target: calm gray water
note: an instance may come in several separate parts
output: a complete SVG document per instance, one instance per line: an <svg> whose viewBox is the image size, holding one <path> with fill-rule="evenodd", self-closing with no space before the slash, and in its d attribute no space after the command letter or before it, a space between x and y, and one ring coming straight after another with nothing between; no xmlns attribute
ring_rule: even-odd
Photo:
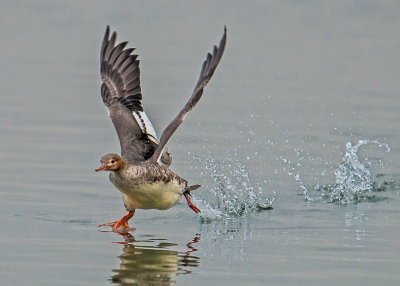
<svg viewBox="0 0 400 286"><path fill-rule="evenodd" d="M255 1L84 1L3 1L0 11L1 50L0 61L0 159L0 285L364 285L400 285L400 251L400 84L400 4L396 1ZM174 158L172 169L193 183L200 183L203 187L194 193L194 199L203 210L201 218L190 210L184 201L169 211L138 210L131 224L137 229L128 237L97 230L97 224L114 220L125 214L119 192L114 189L106 175L94 172L103 153L119 152L118 139L100 98L99 50L106 24L119 32L119 40L129 40L140 55L145 108L159 134L189 97L206 54L222 35L224 24L228 29L227 49L220 66L196 109L189 115L168 146Z"/></svg>

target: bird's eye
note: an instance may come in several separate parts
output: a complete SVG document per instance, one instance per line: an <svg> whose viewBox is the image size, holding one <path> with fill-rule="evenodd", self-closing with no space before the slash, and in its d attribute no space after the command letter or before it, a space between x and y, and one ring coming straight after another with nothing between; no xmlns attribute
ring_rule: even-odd
<svg viewBox="0 0 400 286"><path fill-rule="evenodd" d="M111 164L114 164L116 162L113 160L111 160Z"/></svg>

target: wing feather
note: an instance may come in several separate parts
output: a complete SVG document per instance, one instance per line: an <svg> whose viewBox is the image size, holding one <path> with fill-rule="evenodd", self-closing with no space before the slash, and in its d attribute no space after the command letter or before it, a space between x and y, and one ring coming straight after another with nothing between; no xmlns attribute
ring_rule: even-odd
<svg viewBox="0 0 400 286"><path fill-rule="evenodd" d="M122 42L116 45L117 33L113 32L110 37L110 28L107 26L102 45L100 55L100 60L101 64L100 71L103 83L101 87L101 92L102 98L119 137L121 148L121 153L125 160L130 163L146 160L152 156L158 143L154 128L144 112L142 104L142 97L140 81L140 72L138 56L130 54L134 51L134 48L125 48L129 42ZM141 115L142 117L134 116L133 113Z"/></svg>
<svg viewBox="0 0 400 286"><path fill-rule="evenodd" d="M220 42L219 47L215 46L213 48L213 52L207 54L206 59L202 65L200 74L199 79L190 98L186 104L172 121L166 128L163 132L160 141L160 143L157 147L153 155L149 160L153 162L160 162L161 155L167 143L176 130L181 124L184 120L188 112L192 110L196 105L200 99L203 93L204 88L208 83L215 71L223 55L226 43L227 33L226 27L224 27L224 33Z"/></svg>

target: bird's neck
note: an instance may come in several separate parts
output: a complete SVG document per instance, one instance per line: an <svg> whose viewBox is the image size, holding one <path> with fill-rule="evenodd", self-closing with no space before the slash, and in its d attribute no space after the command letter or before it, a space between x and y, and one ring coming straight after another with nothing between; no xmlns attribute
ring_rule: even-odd
<svg viewBox="0 0 400 286"><path fill-rule="evenodd" d="M113 172L118 172L116 173L120 172L125 171L123 170L127 169L128 165L128 163L123 160L122 159L118 166L119 168Z"/></svg>

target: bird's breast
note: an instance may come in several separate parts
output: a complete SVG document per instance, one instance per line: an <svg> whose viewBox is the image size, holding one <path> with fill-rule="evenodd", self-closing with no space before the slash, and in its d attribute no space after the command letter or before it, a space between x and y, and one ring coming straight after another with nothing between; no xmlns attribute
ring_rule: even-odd
<svg viewBox="0 0 400 286"><path fill-rule="evenodd" d="M158 209L163 210L171 208L179 202L185 188L178 180L174 179L169 181L143 182L139 183L133 180L129 180L115 176L110 176L111 182L122 192L126 208L130 210L138 208L141 209Z"/></svg>

